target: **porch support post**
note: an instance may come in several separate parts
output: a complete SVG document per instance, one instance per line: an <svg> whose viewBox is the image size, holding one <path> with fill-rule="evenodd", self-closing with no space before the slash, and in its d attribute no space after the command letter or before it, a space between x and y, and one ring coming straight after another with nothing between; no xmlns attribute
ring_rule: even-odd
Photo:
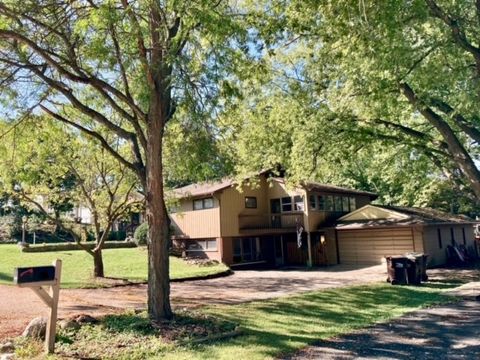
<svg viewBox="0 0 480 360"><path fill-rule="evenodd" d="M308 254L308 258L307 267L309 267L309 268L313 266L312 255L312 251L311 236L311 232L308 232L307 235Z"/></svg>

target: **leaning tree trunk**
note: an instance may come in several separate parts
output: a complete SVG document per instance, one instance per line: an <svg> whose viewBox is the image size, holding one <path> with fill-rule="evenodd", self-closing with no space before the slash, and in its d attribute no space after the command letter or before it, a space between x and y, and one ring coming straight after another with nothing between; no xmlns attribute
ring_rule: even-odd
<svg viewBox="0 0 480 360"><path fill-rule="evenodd" d="M169 242L168 235L168 222L166 210L164 203L163 171L162 162L162 140L165 123L164 121L165 117L161 103L161 96L156 93L155 99L152 99L151 111L149 115L147 155L146 168L147 183L146 212L149 228L148 254L149 258L148 265L148 310L151 320L171 319L173 315L170 304L169 260L168 247Z"/></svg>
<svg viewBox="0 0 480 360"><path fill-rule="evenodd" d="M102 250L98 249L93 252L94 266L94 277L104 277L104 267L102 254Z"/></svg>

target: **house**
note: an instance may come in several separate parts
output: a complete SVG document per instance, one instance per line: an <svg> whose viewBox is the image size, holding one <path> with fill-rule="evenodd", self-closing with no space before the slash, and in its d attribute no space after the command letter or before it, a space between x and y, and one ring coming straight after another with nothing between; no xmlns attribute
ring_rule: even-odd
<svg viewBox="0 0 480 360"><path fill-rule="evenodd" d="M173 190L170 195L177 200L176 208L171 209L171 221L173 233L173 245L182 248L188 256L209 257L233 266L264 264L272 266L285 265L325 265L337 263L336 246L335 239L327 239L323 226L342 216L366 205L376 198L376 194L312 182L305 182L294 188L288 187L283 178L271 176L270 172L264 172L240 184L231 179L225 179L215 182L195 184Z"/></svg>
<svg viewBox="0 0 480 360"><path fill-rule="evenodd" d="M345 264L365 264L380 263L388 255L402 254L406 252L422 252L429 255L429 266L444 265L447 261L447 245L464 245L471 256L478 256L474 232L474 222L466 217L454 215L431 209L390 206L366 205L338 219L333 228L327 231L331 237L335 237L337 244L337 262Z"/></svg>

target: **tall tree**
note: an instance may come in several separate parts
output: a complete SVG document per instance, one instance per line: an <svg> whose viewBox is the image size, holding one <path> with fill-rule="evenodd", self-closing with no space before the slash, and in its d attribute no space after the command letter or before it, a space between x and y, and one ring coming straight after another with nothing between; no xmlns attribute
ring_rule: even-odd
<svg viewBox="0 0 480 360"><path fill-rule="evenodd" d="M477 167L480 118L477 104L479 99L479 51L476 39L480 33L479 8L475 0L453 2L434 0L394 1L384 2L351 0L331 1L281 1L271 0L259 7L259 28L264 40L263 56L271 63L269 94L275 94L285 104L289 101L302 111L303 119L289 111L293 132L300 133L299 127L316 130L317 139L305 135L310 141L296 140L308 154L315 154L318 148L326 149L326 145L343 147L343 142L353 140L358 148L372 141L378 141L389 147L409 146L414 160L416 151L426 156L455 182L466 182L480 200L480 173ZM247 108L256 112L264 105L267 114L275 113L274 109L265 106L265 99L254 101L250 98ZM265 16L260 15L260 9L268 9Z"/></svg>
<svg viewBox="0 0 480 360"><path fill-rule="evenodd" d="M39 108L56 120L70 125L99 142L108 152L129 169L135 172L145 191L147 220L149 224L148 263L148 307L150 317L155 320L172 318L172 314L169 298L168 221L164 200L163 138L166 126L178 109L183 109L190 119L197 119L216 110L218 94L224 94L222 88L229 88L226 74L230 66L235 66L242 57L240 42L245 33L236 23L241 17L232 16L233 11L226 2L196 1L126 0L88 0L84 1L42 0L5 0L0 3L0 74L4 100L9 96L24 107L10 111L19 118L25 109ZM130 154L122 154L112 148L101 132L95 130L94 123L113 134L130 147ZM19 102L27 96L29 101Z"/></svg>

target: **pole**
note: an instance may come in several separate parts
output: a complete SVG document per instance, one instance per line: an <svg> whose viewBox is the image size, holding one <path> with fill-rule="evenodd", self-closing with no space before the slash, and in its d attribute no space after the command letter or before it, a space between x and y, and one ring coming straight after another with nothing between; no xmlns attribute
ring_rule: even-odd
<svg viewBox="0 0 480 360"><path fill-rule="evenodd" d="M308 232L307 235L308 254L308 261L307 265L310 269L313 266L312 255L311 235L311 232Z"/></svg>
<svg viewBox="0 0 480 360"><path fill-rule="evenodd" d="M55 341L56 331L56 327L58 311L58 306L60 285L62 261L59 258L52 263L55 267L55 283L51 287L51 297L52 301L51 306L50 316L47 323L46 335L45 344L46 351L50 354L54 352Z"/></svg>

